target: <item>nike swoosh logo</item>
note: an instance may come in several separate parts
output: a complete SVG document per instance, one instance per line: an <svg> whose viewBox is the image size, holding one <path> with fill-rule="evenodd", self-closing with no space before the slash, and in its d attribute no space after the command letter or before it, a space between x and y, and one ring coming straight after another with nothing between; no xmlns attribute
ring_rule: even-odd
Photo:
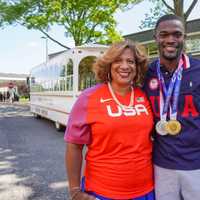
<svg viewBox="0 0 200 200"><path fill-rule="evenodd" d="M100 101L102 103L107 102L113 100L112 98L105 99L101 98Z"/></svg>
<svg viewBox="0 0 200 200"><path fill-rule="evenodd" d="M144 102L144 98L143 97L139 97L135 100L139 103Z"/></svg>

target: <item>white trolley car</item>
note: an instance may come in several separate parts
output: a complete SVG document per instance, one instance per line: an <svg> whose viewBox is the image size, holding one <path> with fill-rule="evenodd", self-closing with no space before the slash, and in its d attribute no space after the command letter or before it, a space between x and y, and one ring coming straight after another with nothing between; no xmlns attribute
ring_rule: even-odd
<svg viewBox="0 0 200 200"><path fill-rule="evenodd" d="M60 130L66 125L70 111L77 97L82 90L95 84L94 74L91 69L92 65L97 57L101 56L107 48L107 46L99 45L89 45L85 46L81 46L73 48L56 56L52 58L47 62L35 67L31 70L30 77L30 104L31 112L37 117L44 117L49 119L55 122L56 129Z"/></svg>

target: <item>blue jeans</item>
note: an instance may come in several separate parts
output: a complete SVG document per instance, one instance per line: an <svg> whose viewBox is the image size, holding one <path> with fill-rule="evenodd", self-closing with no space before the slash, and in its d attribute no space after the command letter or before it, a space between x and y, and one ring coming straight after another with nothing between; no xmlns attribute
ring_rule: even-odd
<svg viewBox="0 0 200 200"><path fill-rule="evenodd" d="M81 188L83 192L87 192L87 193L92 195L96 197L97 199L102 200L114 200L97 194L95 192L89 191L85 191L85 177L83 177L82 180L81 184ZM154 190L142 196L135 198L129 199L132 200L155 200L155 195Z"/></svg>

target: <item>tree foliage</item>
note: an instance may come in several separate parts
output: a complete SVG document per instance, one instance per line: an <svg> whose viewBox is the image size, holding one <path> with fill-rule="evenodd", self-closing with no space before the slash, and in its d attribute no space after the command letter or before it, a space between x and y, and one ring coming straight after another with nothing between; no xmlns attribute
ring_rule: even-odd
<svg viewBox="0 0 200 200"><path fill-rule="evenodd" d="M49 35L48 30L53 27L54 24L64 27L66 37L71 37L74 39L75 45L80 45L91 42L95 42L108 43L114 40L118 40L121 38L120 34L115 30L116 22L113 16L115 12L119 9L123 9L132 3L134 4L142 0L18 0L8 1L0 0L0 26L5 27L3 26L12 25L18 23L30 29L35 29L40 31L50 39L64 47L66 47Z"/></svg>
<svg viewBox="0 0 200 200"><path fill-rule="evenodd" d="M140 27L141 29L146 28L153 28L158 18L165 14L169 14L170 13L175 14L183 18L183 21L186 22L188 18L196 4L198 0L194 0L190 1L190 4L188 8L187 9L185 8L186 0L174 0L172 1L172 5L167 2L169 1L163 0L148 0L154 4L154 8L151 8L150 13L151 14L145 14L145 18L142 22L141 26Z"/></svg>

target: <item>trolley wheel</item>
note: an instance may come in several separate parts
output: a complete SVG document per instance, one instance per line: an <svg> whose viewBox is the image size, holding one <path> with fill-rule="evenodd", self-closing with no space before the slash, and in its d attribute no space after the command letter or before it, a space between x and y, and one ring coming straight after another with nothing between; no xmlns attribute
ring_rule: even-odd
<svg viewBox="0 0 200 200"><path fill-rule="evenodd" d="M60 132L60 131L64 131L64 126L59 123L60 122L55 122L55 124L56 130Z"/></svg>
<svg viewBox="0 0 200 200"><path fill-rule="evenodd" d="M41 117L41 116L35 113L33 113L33 115L36 119L40 119Z"/></svg>

